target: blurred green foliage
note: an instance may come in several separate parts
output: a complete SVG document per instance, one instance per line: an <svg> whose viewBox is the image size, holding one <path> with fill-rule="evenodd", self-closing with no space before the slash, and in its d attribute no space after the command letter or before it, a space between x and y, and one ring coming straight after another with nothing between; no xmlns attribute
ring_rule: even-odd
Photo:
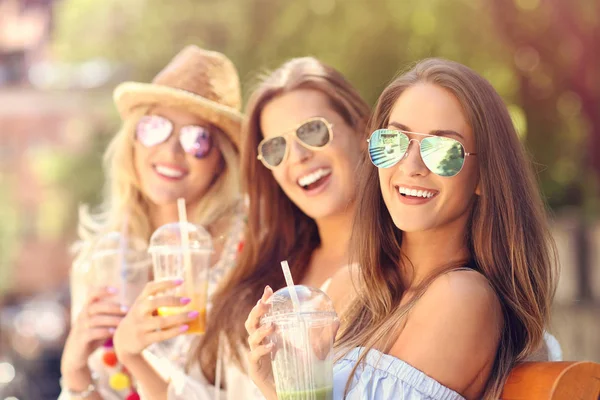
<svg viewBox="0 0 600 400"><path fill-rule="evenodd" d="M0 172L0 219L2 222L0 225L0 296L11 286L12 272L11 268L9 268L18 249L18 240L19 220L18 215L15 211L17 207L13 194L10 188L15 186L8 175Z"/></svg>
<svg viewBox="0 0 600 400"><path fill-rule="evenodd" d="M600 157L600 116L600 61L600 56L592 54L591 45L600 43L600 2L593 0L575 0L570 2L531 0L429 0L409 1L387 0L183 0L168 2L157 0L103 0L63 0L57 4L55 15L54 52L61 60L75 62L101 57L127 67L129 79L148 81L184 46L191 43L227 54L239 68L246 98L258 74L296 56L313 55L341 70L372 105L380 92L395 75L419 59L434 56L449 58L470 66L489 79L506 101L517 128L535 161L543 191L551 207L578 206L586 213L597 213L600 163L593 160ZM86 157L74 166L84 170L94 160ZM99 185L85 189L98 192Z"/></svg>

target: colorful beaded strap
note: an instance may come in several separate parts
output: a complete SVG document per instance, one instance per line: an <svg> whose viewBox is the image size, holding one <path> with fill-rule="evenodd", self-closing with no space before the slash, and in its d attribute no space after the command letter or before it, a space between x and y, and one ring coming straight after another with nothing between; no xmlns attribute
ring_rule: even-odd
<svg viewBox="0 0 600 400"><path fill-rule="evenodd" d="M112 339L109 339L104 343L103 348L102 361L109 371L109 381L108 381L110 388L118 392L124 391L128 389L131 391L124 400L140 400L140 396L137 392L130 373L119 361L115 352Z"/></svg>

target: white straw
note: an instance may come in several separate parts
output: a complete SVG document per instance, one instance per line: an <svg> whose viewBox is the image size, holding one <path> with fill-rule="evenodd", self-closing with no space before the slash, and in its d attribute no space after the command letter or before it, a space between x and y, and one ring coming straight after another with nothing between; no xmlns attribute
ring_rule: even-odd
<svg viewBox="0 0 600 400"><path fill-rule="evenodd" d="M220 332L219 336L218 345L217 360L215 376L214 397L215 400L219 400L221 396L220 397L221 387L222 363L223 353L222 355L223 349L223 342L224 344L223 332Z"/></svg>
<svg viewBox="0 0 600 400"><path fill-rule="evenodd" d="M299 310L299 300L295 288L290 269L287 260L283 260L281 264L283 272L290 294L295 311L298 312Z"/></svg>
<svg viewBox="0 0 600 400"><path fill-rule="evenodd" d="M189 236L187 216L186 210L185 199L179 198L177 201L178 210L181 234L181 243L183 252L184 270L184 278L186 282L186 286L191 289L193 286L192 272L191 257L189 243ZM188 296L192 296L192 291L188 291Z"/></svg>

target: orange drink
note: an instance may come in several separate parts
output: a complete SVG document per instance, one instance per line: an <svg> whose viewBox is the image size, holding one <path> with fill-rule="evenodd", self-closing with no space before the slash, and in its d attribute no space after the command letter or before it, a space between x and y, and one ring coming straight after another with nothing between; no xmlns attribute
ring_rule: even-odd
<svg viewBox="0 0 600 400"><path fill-rule="evenodd" d="M206 296L201 293L194 293L190 298L191 302L184 306L178 307L159 307L157 311L160 316L168 316L180 314L185 312L198 311L199 313L198 317L192 321L188 323L189 329L184 333L189 334L204 334L206 326L206 306L205 302Z"/></svg>
<svg viewBox="0 0 600 400"><path fill-rule="evenodd" d="M186 334L204 334L206 324L206 309L208 301L208 287L210 276L211 257L213 250L212 239L209 233L201 226L183 222L164 225L155 231L150 240L149 252L152 256L154 280L166 280L179 279L183 280L183 284L169 289L158 295L185 297L191 299L190 303L181 306L169 307L159 307L157 313L162 316L174 315L198 310L199 315L195 320L190 322Z"/></svg>

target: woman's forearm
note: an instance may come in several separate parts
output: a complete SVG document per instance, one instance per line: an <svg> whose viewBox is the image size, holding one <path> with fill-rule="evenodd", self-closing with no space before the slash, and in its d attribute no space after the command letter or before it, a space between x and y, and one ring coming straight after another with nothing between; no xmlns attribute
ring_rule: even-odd
<svg viewBox="0 0 600 400"><path fill-rule="evenodd" d="M133 376L141 388L140 392L144 392L144 398L148 400L167 400L168 387L169 383L167 378L160 374L146 359L142 354L124 357L121 361Z"/></svg>
<svg viewBox="0 0 600 400"><path fill-rule="evenodd" d="M90 369L88 368L76 371L62 371L62 379L63 393L66 393L66 389L72 392L83 392L92 384L96 384L93 379ZM98 389L96 386L96 390L86 397L86 400L104 400L102 396L98 393ZM73 396L65 396L64 399L62 393L58 400L70 400Z"/></svg>

